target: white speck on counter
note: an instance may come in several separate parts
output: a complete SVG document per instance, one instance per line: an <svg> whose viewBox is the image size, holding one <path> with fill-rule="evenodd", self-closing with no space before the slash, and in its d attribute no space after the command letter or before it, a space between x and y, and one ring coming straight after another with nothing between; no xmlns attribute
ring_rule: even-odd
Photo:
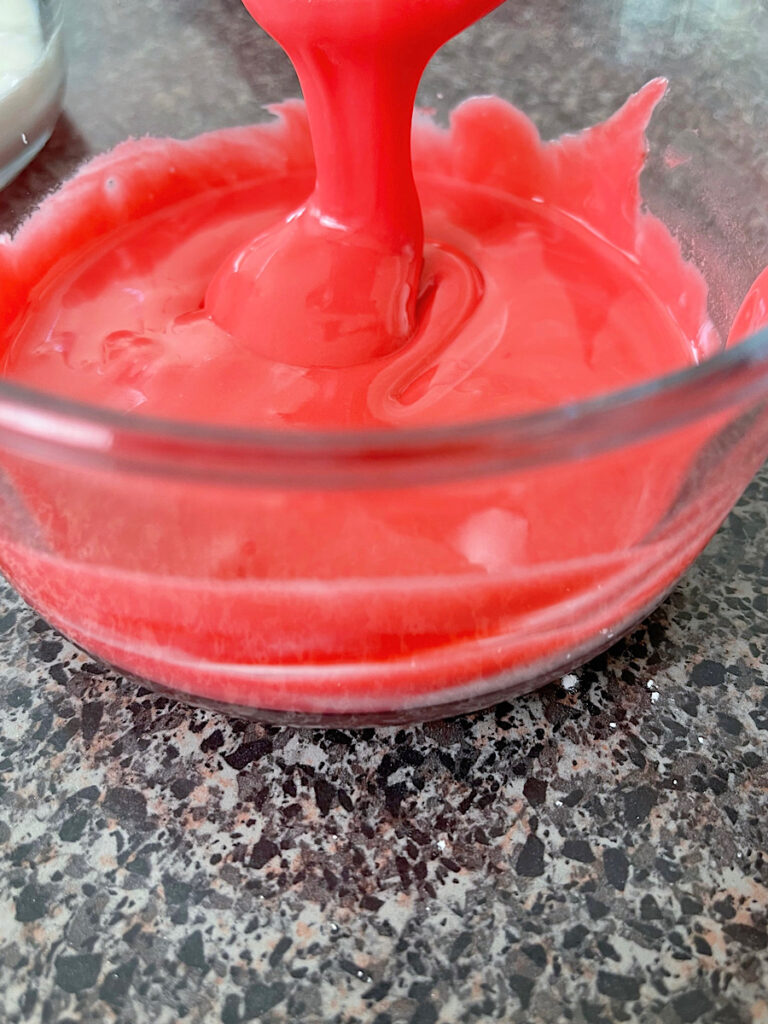
<svg viewBox="0 0 768 1024"><path fill-rule="evenodd" d="M660 694L656 691L654 691L651 695L651 702L655 704L656 703L657 703L660 698Z"/></svg>
<svg viewBox="0 0 768 1024"><path fill-rule="evenodd" d="M567 691L573 690L578 684L578 677L574 674L567 674L562 678L561 683L562 687Z"/></svg>

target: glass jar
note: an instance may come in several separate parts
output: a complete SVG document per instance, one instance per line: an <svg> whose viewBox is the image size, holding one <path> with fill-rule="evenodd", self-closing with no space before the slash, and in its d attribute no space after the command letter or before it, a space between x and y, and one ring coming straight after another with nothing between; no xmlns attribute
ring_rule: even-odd
<svg viewBox="0 0 768 1024"><path fill-rule="evenodd" d="M39 152L50 137L59 115L65 88L66 69L61 30L62 0L4 0L0 6L0 189L8 184Z"/></svg>

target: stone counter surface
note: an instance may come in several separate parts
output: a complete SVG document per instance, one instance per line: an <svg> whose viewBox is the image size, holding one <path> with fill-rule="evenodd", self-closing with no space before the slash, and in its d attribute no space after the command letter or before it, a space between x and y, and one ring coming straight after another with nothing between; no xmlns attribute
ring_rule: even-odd
<svg viewBox="0 0 768 1024"><path fill-rule="evenodd" d="M768 1023L768 473L763 471L700 560L661 608L634 634L575 675L530 696L479 714L420 727L302 732L240 721L178 705L88 660L5 588L0 601L0 1021L60 1024L236 1024L246 1021L352 1024L448 1024L491 1020L530 1024L634 1022L757 1024ZM66 115L47 150L0 199L0 226L11 227L47 189L89 154L140 131L184 134L253 118L256 103L296 91L280 53L247 24L236 0L73 0L67 13L72 72ZM504 9L432 69L427 98L448 102L450 82L489 71L496 28L532 5ZM600 71L587 41L562 72L563 92L551 100L568 128L567 83ZM532 64L528 89L550 71ZM551 17L566 17L570 4L552 3ZM628 71L616 94L639 85Z"/></svg>

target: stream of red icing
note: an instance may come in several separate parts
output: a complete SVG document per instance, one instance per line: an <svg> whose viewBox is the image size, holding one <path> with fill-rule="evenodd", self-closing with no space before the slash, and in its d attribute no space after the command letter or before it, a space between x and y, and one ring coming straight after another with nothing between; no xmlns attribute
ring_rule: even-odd
<svg viewBox="0 0 768 1024"><path fill-rule="evenodd" d="M300 79L311 126L315 158L315 187L287 217L269 225L219 267L207 290L206 307L217 324L263 355L301 366L346 366L396 351L413 336L423 267L424 233L421 206L413 177L410 147L411 121L418 84L428 60L443 43L500 4L499 0L404 0L244 0L247 8L287 51Z"/></svg>
<svg viewBox="0 0 768 1024"><path fill-rule="evenodd" d="M329 219L351 221L359 196L342 212L343 197L315 188L315 164L304 107L293 102L278 108L275 124L220 132L185 143L163 140L130 141L85 167L0 249L5 377L36 388L139 415L282 430L450 424L525 413L612 391L687 366L720 344L706 316L706 286L660 221L641 209L638 182L646 154L645 127L666 86L654 80L602 126L545 145L526 116L499 99L473 99L455 110L449 131L418 117L412 138L419 201L403 220L370 211L355 228L352 251L379 246L384 285L362 313L354 269L313 307L311 331L302 335L302 307L261 303L280 328L260 344L251 326L224 330L218 306L231 284L231 257L283 240L271 257L290 255L279 275L297 271L301 295L315 276L323 218L311 217L302 239L286 238L300 220L291 212L323 208ZM666 538L664 526L703 431L691 430L687 442L668 438L566 467L410 489L253 488L114 477L68 468L40 470L8 456L4 467L39 529L34 545L4 539L0 555L11 578L48 618L86 646L130 670L215 700L257 707L339 712L427 704L456 683L565 656L638 615L676 578L706 539L693 530L687 542ZM417 302L385 310L404 251L419 270ZM391 315L407 324L390 346L370 327ZM334 343L348 322L350 339L364 342L362 359ZM316 357L323 308L332 356ZM412 59L422 66L438 42L431 37ZM409 78L398 103L416 90ZM224 290L211 298L211 279Z"/></svg>

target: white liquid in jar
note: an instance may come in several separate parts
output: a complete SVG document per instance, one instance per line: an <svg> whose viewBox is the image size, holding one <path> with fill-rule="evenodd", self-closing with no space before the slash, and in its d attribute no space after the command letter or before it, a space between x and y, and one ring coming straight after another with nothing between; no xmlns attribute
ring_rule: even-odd
<svg viewBox="0 0 768 1024"><path fill-rule="evenodd" d="M59 31L54 31L47 42L42 28L37 4L32 0L0 0L0 187L6 184L33 158L48 138L55 122L64 82L64 64Z"/></svg>
<svg viewBox="0 0 768 1024"><path fill-rule="evenodd" d="M6 94L24 78L28 76L42 57L44 46L43 36L37 10L31 0L2 0L0 7L0 98Z"/></svg>

